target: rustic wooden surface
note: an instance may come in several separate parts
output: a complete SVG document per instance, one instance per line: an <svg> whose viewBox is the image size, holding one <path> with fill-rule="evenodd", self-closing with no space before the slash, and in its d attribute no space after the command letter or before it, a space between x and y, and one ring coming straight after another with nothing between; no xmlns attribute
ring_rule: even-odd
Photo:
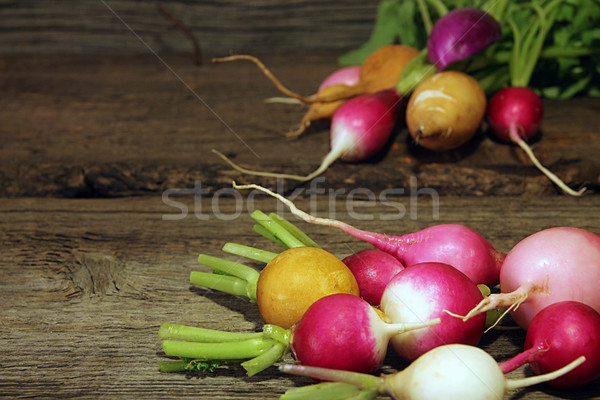
<svg viewBox="0 0 600 400"><path fill-rule="evenodd" d="M187 27L195 36L201 49L206 52L296 50L326 50L355 48L366 41L372 29L378 1L342 0L315 1L307 0L213 0L209 1L183 0L140 1L132 0L97 0L91 1L69 0L0 0L0 18L3 28L0 37L0 53L96 53L100 52L141 53L148 51L137 36L158 52L189 52L192 48L192 44L170 19L165 17L158 7L160 6Z"/></svg>
<svg viewBox="0 0 600 400"><path fill-rule="evenodd" d="M225 64L209 64L198 67L186 56L148 56L5 56L0 58L0 160L1 196L109 197L158 193L170 188L186 188L198 182L213 190L230 185L231 179L274 185L275 179L242 177L211 152L214 147L245 167L262 170L306 174L316 168L329 148L327 125L318 123L302 138L295 140L285 138L284 133L297 126L305 109L298 105L268 104L262 100L280 94L253 64L241 61ZM335 163L323 176L320 186L328 189L368 187L374 190L409 188L415 178L418 186L431 188L443 195L555 195L560 193L526 158L523 152L514 146L498 143L482 132L460 150L440 154L413 147L406 129L400 123L396 134L384 154L370 162L358 164ZM573 187L587 186L590 193L597 193L600 187L600 141L597 136L600 123L600 98L547 102L542 133L532 146L540 161ZM287 86L303 94L311 94L324 77L335 69L336 55L331 53L261 55L263 60ZM292 190L299 185L291 181L283 184L286 190Z"/></svg>
<svg viewBox="0 0 600 400"><path fill-rule="evenodd" d="M265 104L262 99L279 94L252 65L245 63L195 66L187 55L152 56L97 56L7 55L0 57L0 252L0 339L4 347L0 359L0 398L173 398L187 396L216 399L275 398L292 386L310 383L307 379L280 375L274 367L250 379L235 367L208 377L158 373L158 363L165 360L156 334L160 322L175 322L218 329L253 331L261 328L260 318L255 305L233 297L189 286L189 271L203 269L195 261L199 253L227 256L219 250L227 240L278 250L252 232L249 214L255 208L270 212L283 209L274 200L234 193L230 188L231 179L262 183L296 196L299 207L322 216L332 216L366 229L394 233L411 232L437 223L462 223L479 231L501 251L507 251L523 237L546 227L568 225L600 232L600 203L598 196L600 169L600 103L597 98L548 103L543 133L533 148L544 162L574 187L586 184L589 193L579 199L562 195L512 147L497 143L482 134L462 151L436 155L407 144L407 132L401 126L385 157L360 165L337 163L317 182L300 185L239 176L211 153L210 148L221 149L243 165L268 170L310 172L328 148L326 124L320 124L300 140L288 140L281 135L299 121L303 109L296 106ZM314 53L290 56L263 54L264 59L289 87L309 94L334 67L335 54ZM302 228L340 258L367 246L333 229L302 224ZM510 399L599 399L600 381L581 390L561 392L542 386L511 392ZM524 338L520 330L487 334L481 345L500 361L518 353ZM382 371L391 372L405 365L390 355ZM381 202L380 194L387 189L393 204ZM530 374L527 367L510 375ZM418 182L411 195L411 176Z"/></svg>

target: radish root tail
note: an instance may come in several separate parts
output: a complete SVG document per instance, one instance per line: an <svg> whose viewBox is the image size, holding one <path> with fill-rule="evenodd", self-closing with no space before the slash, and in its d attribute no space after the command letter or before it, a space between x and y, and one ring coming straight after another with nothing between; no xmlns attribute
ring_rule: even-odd
<svg viewBox="0 0 600 400"><path fill-rule="evenodd" d="M263 192L277 199L287 206L292 214L308 223L310 223L338 228L343 230L353 227L343 222L326 218L315 217L297 208L293 202L281 195L261 186L255 184L239 185L233 180L232 184L235 189L255 189Z"/></svg>
<svg viewBox="0 0 600 400"><path fill-rule="evenodd" d="M572 189L568 186L555 174L542 165L533 152L529 145L520 137L515 129L511 129L509 133L510 137L527 155L533 164L545 175L564 192L570 195L575 196L580 196L586 191L586 187L581 188L580 190L576 191Z"/></svg>

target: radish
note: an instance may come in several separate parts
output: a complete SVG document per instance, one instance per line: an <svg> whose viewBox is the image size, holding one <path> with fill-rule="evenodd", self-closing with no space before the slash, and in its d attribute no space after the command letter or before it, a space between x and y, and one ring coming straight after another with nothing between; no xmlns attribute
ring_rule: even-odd
<svg viewBox="0 0 600 400"><path fill-rule="evenodd" d="M472 138L479 128L485 115L487 100L482 87L474 78L460 71L442 71L428 77L419 84L410 97L406 110L406 123L410 133L416 144L434 151L448 151L459 147Z"/></svg>
<svg viewBox="0 0 600 400"><path fill-rule="evenodd" d="M485 314L479 314L477 319L469 320L464 322L447 314L446 310L455 313L466 313L482 300L483 296L477 286L465 275L456 269L446 264L429 262L409 266L394 276L387 286L381 300L381 309L393 321L417 322L440 317L442 322L438 325L396 336L391 339L391 345L397 354L405 360L412 361L433 348L446 344L457 343L475 346L481 338L485 327Z"/></svg>
<svg viewBox="0 0 600 400"><path fill-rule="evenodd" d="M543 103L539 96L532 90L527 87L542 50L546 37L556 18L561 1L554 1L532 7L522 7L521 12L530 12L530 22L524 30L520 31L511 14L506 15L507 21L512 30L514 41L509 66L511 86L498 91L490 100L487 114L487 118L493 134L499 138L507 142L515 143L524 151L535 166L565 193L575 196L581 196L585 190L585 186L576 192L568 186L557 176L542 165L536 157L526 141L532 137L538 130L543 118Z"/></svg>
<svg viewBox="0 0 600 400"><path fill-rule="evenodd" d="M488 296L474 309L467 314L466 318L488 310L506 306L514 321L526 330L534 316L544 308L554 303L569 300L583 302L600 313L600 292L597 287L600 280L600 236L587 230L573 227L556 227L543 230L528 236L511 249L504 260L500 274L500 285L501 293L494 293Z"/></svg>
<svg viewBox="0 0 600 400"><path fill-rule="evenodd" d="M360 95L347 101L336 110L331 123L331 151L326 155L318 169L305 176L249 170L238 166L218 151L212 150L235 169L243 173L261 176L292 179L302 181L308 181L323 173L332 163L338 159L349 162L357 162L371 158L385 146L389 139L395 123L397 106L400 99L393 88L375 93Z"/></svg>
<svg viewBox="0 0 600 400"><path fill-rule="evenodd" d="M527 331L525 342L525 351L511 359L500 364L501 368L505 374L528 362L536 374L546 373L570 362L581 355L586 356L586 362L570 372L548 383L553 386L562 389L579 387L589 383L600 377L600 314L590 307L582 303L573 301L564 301L552 304L539 312L532 320Z"/></svg>
<svg viewBox="0 0 600 400"><path fill-rule="evenodd" d="M307 365L361 372L373 372L380 368L386 355L389 339L394 336L412 330L417 330L440 322L439 318L413 323L403 323L391 324L384 321L372 306L359 297L347 294L333 294L322 298L311 305L298 323L288 330L274 325L265 325L261 333L234 333L170 324L162 324L159 330L159 337L163 339L162 345L166 355L189 359L234 360L251 359L240 364L247 370L249 375L254 375L280 360L289 348L298 362Z"/></svg>
<svg viewBox="0 0 600 400"><path fill-rule="evenodd" d="M427 49L429 62L437 67L438 72L454 62L462 60L478 52L499 40L502 36L501 26L491 15L475 7L460 7L449 12L437 20L432 29L427 42Z"/></svg>
<svg viewBox="0 0 600 400"><path fill-rule="evenodd" d="M575 196L581 196L586 189L582 188L576 191L567 186L561 179L541 164L526 141L537 133L543 117L543 104L541 99L531 88L511 86L498 91L490 100L487 114L487 118L493 133L499 138L506 142L512 142L518 145L527 155L535 166L560 188L566 193Z"/></svg>
<svg viewBox="0 0 600 400"><path fill-rule="evenodd" d="M481 234L463 225L451 224L436 225L419 231L401 236L396 236L379 233L364 231L337 220L315 217L299 209L289 200L279 194L256 184L238 185L233 181L234 188L241 189L256 189L275 197L287 206L294 215L309 223L335 227L357 238L365 241L397 258L405 266L425 262L439 262L449 264L466 275L477 284L484 284L491 287L497 283L501 265L505 255L497 251L493 247Z"/></svg>
<svg viewBox="0 0 600 400"><path fill-rule="evenodd" d="M314 303L292 329L290 341L290 346L293 355L300 364L361 372L373 372L381 367L386 354L390 338L401 336L406 332L414 330L419 331L428 326L440 323L440 318L432 318L425 320L410 322L385 323L372 306L365 301L355 296L344 294L335 294L323 298Z"/></svg>
<svg viewBox="0 0 600 400"><path fill-rule="evenodd" d="M280 399L312 399L318 394L326 398L334 398L326 395L328 390L351 389L350 385L354 385L356 398L373 399L383 393L395 399L430 400L479 400L502 399L507 391L544 382L558 377L572 370L585 361L585 357L581 357L569 364L549 374L517 379L506 379L495 360L483 350L477 347L458 344L452 344L438 347L428 352L412 363L405 369L397 373L378 377L366 374L307 366L286 364L279 367L282 372L305 376L320 380L331 381L305 387L290 389Z"/></svg>
<svg viewBox="0 0 600 400"><path fill-rule="evenodd" d="M384 290L391 279L398 273L405 268L400 261L391 255L378 249L366 249L348 256L342 260L351 271L356 278L359 288L360 296L370 304L379 307Z"/></svg>
<svg viewBox="0 0 600 400"><path fill-rule="evenodd" d="M357 84L360 80L360 66L348 66L339 69L335 71L326 77L322 82L319 87L317 92L320 92L324 89L332 85L337 84L343 84L349 86Z"/></svg>

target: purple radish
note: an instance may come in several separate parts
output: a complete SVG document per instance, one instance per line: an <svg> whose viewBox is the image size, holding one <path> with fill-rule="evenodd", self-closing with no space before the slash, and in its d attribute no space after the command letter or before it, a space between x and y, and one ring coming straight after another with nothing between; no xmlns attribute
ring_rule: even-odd
<svg viewBox="0 0 600 400"><path fill-rule="evenodd" d="M366 160L372 157L384 148L390 137L394 126L397 114L397 105L401 101L394 88L375 93L359 95L348 100L335 111L331 123L331 146L330 151L324 158L318 169L306 176L256 171L243 168L234 163L225 156L217 151L213 151L237 170L243 173L252 175L308 181L323 173L333 162L339 159L349 162L357 162Z"/></svg>
<svg viewBox="0 0 600 400"><path fill-rule="evenodd" d="M400 236L389 235L361 230L337 220L315 217L299 209L289 200L277 193L256 184L244 185L237 185L234 181L233 186L238 189L256 189L264 192L276 198L286 205L294 215L309 223L334 227L338 228L355 237L369 243L377 248L394 256L405 266L425 262L439 262L451 265L466 275L476 284L484 284L490 287L497 283L501 267L505 254L499 252L479 233L465 226L456 224L445 224L433 226L420 231Z"/></svg>
<svg viewBox="0 0 600 400"><path fill-rule="evenodd" d="M379 306L384 291L387 285L394 276L405 268L401 262L391 255L378 249L366 249L348 256L342 260L348 267L356 278L359 288L360 296L370 304L374 306Z"/></svg>
<svg viewBox="0 0 600 400"><path fill-rule="evenodd" d="M462 7L451 11L437 20L433 27L428 40L427 47L428 58L430 63L437 66L439 72L452 63L466 58L480 51L500 39L502 35L501 26L491 15L476 7Z"/></svg>
<svg viewBox="0 0 600 400"><path fill-rule="evenodd" d="M466 318L498 307L507 307L514 321L524 329L528 329L530 323L536 314L551 304L569 300L582 302L600 313L600 292L597 287L600 280L600 236L587 230L571 227L554 227L537 232L525 238L512 248L504 260L500 274L500 285L501 293L494 293L486 297L477 307L467 314Z"/></svg>
<svg viewBox="0 0 600 400"><path fill-rule="evenodd" d="M409 266L395 276L387 286L381 300L381 309L393 322L398 321L416 322L437 318L442 320L438 325L396 336L391 339L391 345L397 354L405 360L412 361L433 348L446 344L457 343L469 345L477 345L485 329L485 314L480 314L476 320L463 321L450 315L445 311L464 315L482 300L483 296L477 286L465 275L456 269L446 264L430 262Z"/></svg>
<svg viewBox="0 0 600 400"><path fill-rule="evenodd" d="M431 400L480 400L503 399L508 391L545 382L567 373L585 361L585 357L581 357L560 369L548 374L518 379L506 379L497 363L488 353L477 347L458 344L452 344L438 347L426 353L403 370L389 375L375 376L367 374L298 365L281 365L280 370L284 372L309 377L327 382L288 390L280 399L313 400L317 394L321 395L330 388L340 389L331 385L331 381L356 386L355 397L374 399L378 394L387 395L394 399Z"/></svg>
<svg viewBox="0 0 600 400"><path fill-rule="evenodd" d="M541 98L530 88L511 86L498 91L489 101L487 113L487 118L493 133L503 141L515 143L524 151L535 166L554 183L566 193L575 196L580 196L587 188L576 191L567 186L561 179L541 164L526 141L537 133L543 118L543 104Z"/></svg>
<svg viewBox="0 0 600 400"><path fill-rule="evenodd" d="M525 364L529 363L536 374L543 374L565 365L580 356L586 356L586 362L570 372L554 380L548 381L550 385L562 389L567 389L584 386L600 377L600 314L590 307L582 303L573 301L565 301L552 304L536 314L528 328L524 346L525 351L499 365L505 374L514 370Z"/></svg>

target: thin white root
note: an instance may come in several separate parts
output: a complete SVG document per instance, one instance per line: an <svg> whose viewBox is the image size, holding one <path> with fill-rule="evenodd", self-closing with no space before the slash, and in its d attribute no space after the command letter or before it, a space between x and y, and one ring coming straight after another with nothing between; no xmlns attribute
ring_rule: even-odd
<svg viewBox="0 0 600 400"><path fill-rule="evenodd" d="M519 137L515 138L511 134L511 137L527 155L533 164L545 175L554 183L561 189L566 193L573 196L580 196L586 191L586 187L581 188L580 190L576 191L572 189L563 182L560 178L545 167L541 164L535 155L530 147L523 139Z"/></svg>
<svg viewBox="0 0 600 400"><path fill-rule="evenodd" d="M299 100L295 98L283 97L271 97L265 99L265 103L272 104L282 104L299 105L303 105L304 103Z"/></svg>
<svg viewBox="0 0 600 400"><path fill-rule="evenodd" d="M344 228L350 228L350 226L340 221L325 218L315 217L297 208L293 202L281 195L259 185L253 184L239 185L234 180L231 185L236 189L255 189L263 192L277 199L289 208L291 213L308 223L334 227L344 230Z"/></svg>
<svg viewBox="0 0 600 400"><path fill-rule="evenodd" d="M511 390L527 386L530 386L552 380L564 375L577 367L587 360L586 359L585 356L581 356L563 367L559 369L549 373L536 376L528 377L520 379L510 379L506 380L505 386L507 390Z"/></svg>

